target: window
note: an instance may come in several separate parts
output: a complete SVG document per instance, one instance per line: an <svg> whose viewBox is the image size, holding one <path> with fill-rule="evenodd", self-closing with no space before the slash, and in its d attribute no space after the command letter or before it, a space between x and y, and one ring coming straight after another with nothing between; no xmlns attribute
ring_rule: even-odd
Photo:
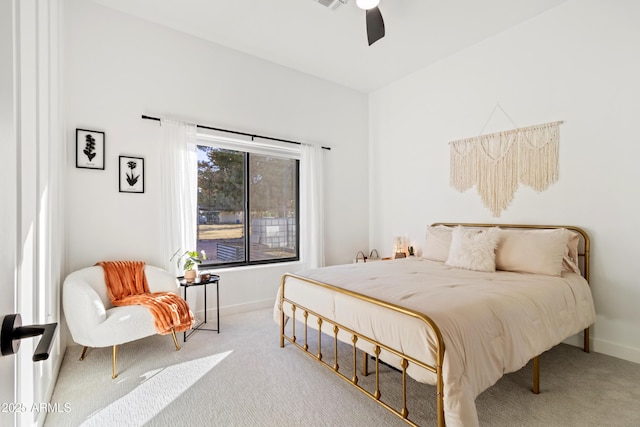
<svg viewBox="0 0 640 427"><path fill-rule="evenodd" d="M198 226L197 249L206 251L207 257L206 266L235 266L299 260L299 160L291 157L242 151L214 145L198 145Z"/></svg>

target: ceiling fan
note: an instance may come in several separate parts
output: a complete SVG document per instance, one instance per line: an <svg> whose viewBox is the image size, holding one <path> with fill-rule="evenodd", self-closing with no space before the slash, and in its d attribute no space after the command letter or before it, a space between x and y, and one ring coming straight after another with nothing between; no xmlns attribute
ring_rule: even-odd
<svg viewBox="0 0 640 427"><path fill-rule="evenodd" d="M366 11L366 23L368 43L370 46L377 41L382 38L385 34L384 20L378 7L379 0L355 0L358 7Z"/></svg>

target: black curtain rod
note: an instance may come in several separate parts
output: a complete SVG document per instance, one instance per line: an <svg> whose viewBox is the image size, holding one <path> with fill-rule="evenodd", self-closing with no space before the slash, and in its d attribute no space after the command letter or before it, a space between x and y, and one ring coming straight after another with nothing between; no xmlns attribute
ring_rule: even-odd
<svg viewBox="0 0 640 427"><path fill-rule="evenodd" d="M282 139L270 137L254 134L247 133L231 130L219 128L212 127L196 124L196 127L209 130L220 131L239 135L248 136L252 138L258 138L287 143L302 145L300 142ZM159 122L162 120L159 118L145 115L141 115L142 119L154 120ZM331 147L321 147L326 150L331 150Z"/></svg>

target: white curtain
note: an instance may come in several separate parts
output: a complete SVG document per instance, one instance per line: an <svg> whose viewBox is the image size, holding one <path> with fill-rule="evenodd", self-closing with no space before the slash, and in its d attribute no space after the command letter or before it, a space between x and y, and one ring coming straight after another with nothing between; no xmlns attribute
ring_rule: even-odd
<svg viewBox="0 0 640 427"><path fill-rule="evenodd" d="M324 191L323 187L324 175L323 149L318 146L302 144L301 149L300 184L300 192L301 196L300 205L301 216L300 221L301 239L301 256L306 268L322 267L325 263L324 250Z"/></svg>
<svg viewBox="0 0 640 427"><path fill-rule="evenodd" d="M162 119L161 124L161 222L162 229L157 231L163 236L162 254L164 259L164 269L177 275L182 275L176 264L176 260L170 261L173 254L177 251L196 250L197 236L197 159L196 126L192 124Z"/></svg>

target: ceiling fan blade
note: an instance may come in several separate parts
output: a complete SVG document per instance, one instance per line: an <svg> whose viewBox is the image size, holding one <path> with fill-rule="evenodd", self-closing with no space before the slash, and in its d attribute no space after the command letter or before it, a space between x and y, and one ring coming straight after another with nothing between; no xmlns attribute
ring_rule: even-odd
<svg viewBox="0 0 640 427"><path fill-rule="evenodd" d="M385 36L385 32L384 21L380 11L378 7L374 7L374 8L366 10L366 23L368 40L369 46L376 42L378 40Z"/></svg>

